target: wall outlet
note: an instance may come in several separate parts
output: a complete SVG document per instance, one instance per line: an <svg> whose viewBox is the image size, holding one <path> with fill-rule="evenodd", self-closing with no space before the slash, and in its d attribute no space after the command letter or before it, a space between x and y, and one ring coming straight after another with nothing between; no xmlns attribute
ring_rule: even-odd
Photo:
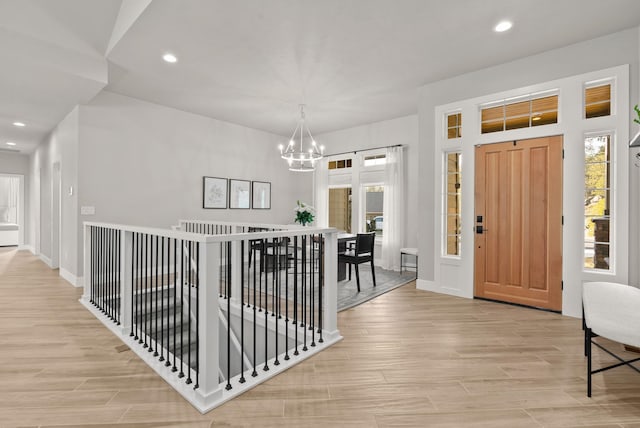
<svg viewBox="0 0 640 428"><path fill-rule="evenodd" d="M81 215L95 215L95 207L93 206L81 206Z"/></svg>

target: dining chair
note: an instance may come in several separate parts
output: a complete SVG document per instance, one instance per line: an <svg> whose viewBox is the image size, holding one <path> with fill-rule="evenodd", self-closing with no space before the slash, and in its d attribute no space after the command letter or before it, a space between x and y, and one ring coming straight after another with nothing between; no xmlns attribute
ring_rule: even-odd
<svg viewBox="0 0 640 428"><path fill-rule="evenodd" d="M587 358L587 396L591 398L592 386L592 375L607 370L625 365L640 373L640 369L631 364L640 361L640 357L629 360L624 359L594 340L598 336L629 346L640 347L640 289L628 285L608 282L588 282L583 285L583 302L585 341L585 351ZM620 362L596 370L592 370L592 344L615 358Z"/></svg>
<svg viewBox="0 0 640 428"><path fill-rule="evenodd" d="M357 234L355 242L355 248L346 250L338 255L338 262L349 263L349 280L351 280L351 266L355 264L357 286L358 292L360 292L359 267L358 269L359 264L370 262L373 285L375 288L376 284L374 262L375 232L369 233L361 233Z"/></svg>

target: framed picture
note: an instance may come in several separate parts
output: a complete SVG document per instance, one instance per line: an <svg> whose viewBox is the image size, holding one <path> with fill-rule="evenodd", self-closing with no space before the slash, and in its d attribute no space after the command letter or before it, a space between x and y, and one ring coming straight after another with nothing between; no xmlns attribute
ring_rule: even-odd
<svg viewBox="0 0 640 428"><path fill-rule="evenodd" d="M252 181L252 209L271 209L271 182Z"/></svg>
<svg viewBox="0 0 640 428"><path fill-rule="evenodd" d="M229 179L229 208L234 209L250 209L250 181L245 180L241 180Z"/></svg>
<svg viewBox="0 0 640 428"><path fill-rule="evenodd" d="M228 182L227 178L209 177L205 176L203 179L203 208L208 209L227 209Z"/></svg>

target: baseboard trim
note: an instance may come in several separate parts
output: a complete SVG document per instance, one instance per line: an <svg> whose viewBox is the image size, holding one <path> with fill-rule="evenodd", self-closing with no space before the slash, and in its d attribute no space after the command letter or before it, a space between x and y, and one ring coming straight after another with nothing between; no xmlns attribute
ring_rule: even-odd
<svg viewBox="0 0 640 428"><path fill-rule="evenodd" d="M82 282L80 278L74 275L65 269L63 268L59 268L59 275L68 282L75 287L79 288L82 287L81 282Z"/></svg>
<svg viewBox="0 0 640 428"><path fill-rule="evenodd" d="M21 244L23 245L19 245L18 248L19 251L25 251L23 250L29 251L33 254L35 254L35 251L33 247L29 245Z"/></svg>
<svg viewBox="0 0 640 428"><path fill-rule="evenodd" d="M474 297L465 295L463 291L456 289L445 287L441 287L436 285L435 281L430 281L418 279L416 282L416 287L418 290L434 292L435 293L449 295L464 298L471 299Z"/></svg>
<svg viewBox="0 0 640 428"><path fill-rule="evenodd" d="M40 254L39 257L49 268L52 268L52 260L43 254Z"/></svg>

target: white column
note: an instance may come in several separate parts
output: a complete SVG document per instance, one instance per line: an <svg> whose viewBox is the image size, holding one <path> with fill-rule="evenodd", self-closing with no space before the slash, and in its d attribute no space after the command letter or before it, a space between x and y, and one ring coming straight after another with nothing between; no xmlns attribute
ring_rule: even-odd
<svg viewBox="0 0 640 428"><path fill-rule="evenodd" d="M219 324L219 296L218 292L220 264L220 243L201 243L199 259L200 270L198 291L199 295L199 360L200 364L199 381L199 386L195 393L203 406L209 404L223 393L218 381L219 369L219 350L218 346Z"/></svg>
<svg viewBox="0 0 640 428"><path fill-rule="evenodd" d="M84 290L82 298L83 301L88 302L90 301L91 291L91 245L90 226L84 224L83 230L84 232L84 246L83 250L84 254L83 259L83 280Z"/></svg>
<svg viewBox="0 0 640 428"><path fill-rule="evenodd" d="M324 290L325 294L323 319L325 339L330 339L339 336L337 321L337 244L337 233L325 233L324 260Z"/></svg>
<svg viewBox="0 0 640 428"><path fill-rule="evenodd" d="M131 316L132 302L133 298L132 293L133 284L132 279L132 267L131 263L133 255L132 252L132 232L121 230L120 253L120 313L121 333L126 336L130 331L132 321Z"/></svg>

